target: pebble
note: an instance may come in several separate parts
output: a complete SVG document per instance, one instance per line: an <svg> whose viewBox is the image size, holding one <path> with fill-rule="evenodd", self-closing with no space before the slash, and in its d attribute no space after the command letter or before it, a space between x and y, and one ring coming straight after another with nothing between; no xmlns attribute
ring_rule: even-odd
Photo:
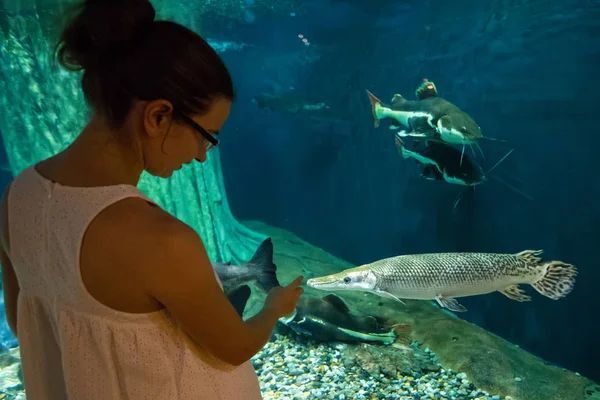
<svg viewBox="0 0 600 400"><path fill-rule="evenodd" d="M0 369L0 400L26 400L24 388L20 378L20 358L19 347L11 349L7 353L0 356L6 358L6 360L11 362L3 362L1 363L6 366Z"/></svg>
<svg viewBox="0 0 600 400"><path fill-rule="evenodd" d="M334 342L331 346L307 341L299 341L285 335L275 334L276 340L268 342L263 349L252 358L260 383L264 400L303 400L307 399L340 400L503 400L501 396L490 394L477 388L467 380L467 374L441 368L436 371L418 373L407 371L398 375L397 379L391 379L382 374L374 377L364 372L360 366L344 363L343 352L347 345ZM439 363L435 355L429 348L424 351L429 356L434 364Z"/></svg>

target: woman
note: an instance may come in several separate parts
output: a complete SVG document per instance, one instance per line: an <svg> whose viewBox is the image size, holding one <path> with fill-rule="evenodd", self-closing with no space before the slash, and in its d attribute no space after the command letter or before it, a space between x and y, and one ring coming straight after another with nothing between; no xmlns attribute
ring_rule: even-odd
<svg viewBox="0 0 600 400"><path fill-rule="evenodd" d="M60 153L22 171L9 186L2 199L1 256L7 320L20 344L26 393L29 400L80 399L224 399L249 400L261 398L257 376L249 360L267 341L278 318L292 312L302 292L300 276L287 287L276 287L268 295L263 309L252 319L242 321L220 287L200 238L194 230L156 205L135 187L143 171L166 178L186 163L205 161L207 151L219 143L216 136L228 117L234 94L230 75L217 54L202 38L179 24L154 20L155 11L147 0L87 0L64 29L57 47L58 61L69 70L83 70L82 89L94 115L73 143Z"/></svg>

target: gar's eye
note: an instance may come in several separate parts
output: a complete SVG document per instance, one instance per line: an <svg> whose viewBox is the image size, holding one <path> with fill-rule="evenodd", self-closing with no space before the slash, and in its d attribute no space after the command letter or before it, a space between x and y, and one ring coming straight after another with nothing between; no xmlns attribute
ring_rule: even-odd
<svg viewBox="0 0 600 400"><path fill-rule="evenodd" d="M345 282L343 283L349 283L351 282L351 278L349 277L345 277L343 281Z"/></svg>

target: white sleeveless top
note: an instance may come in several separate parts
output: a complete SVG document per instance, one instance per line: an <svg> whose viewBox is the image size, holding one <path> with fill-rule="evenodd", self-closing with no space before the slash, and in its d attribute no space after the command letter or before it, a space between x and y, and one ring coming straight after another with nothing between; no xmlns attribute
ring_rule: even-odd
<svg viewBox="0 0 600 400"><path fill-rule="evenodd" d="M236 367L221 362L200 349L175 323L165 310L146 314L133 314L116 311L95 300L87 291L81 279L79 262L82 240L88 226L97 214L111 204L128 197L139 197L151 202L138 188L129 185L83 188L63 186L43 178L31 165L14 179L8 194L10 257L20 285L18 304L18 335L27 400L158 400L218 400L222 399L249 400L261 399L258 378L250 361Z"/></svg>

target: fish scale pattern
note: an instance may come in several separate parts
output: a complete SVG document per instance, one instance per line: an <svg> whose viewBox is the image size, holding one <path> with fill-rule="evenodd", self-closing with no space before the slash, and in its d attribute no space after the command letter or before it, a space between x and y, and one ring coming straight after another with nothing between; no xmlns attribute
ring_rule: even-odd
<svg viewBox="0 0 600 400"><path fill-rule="evenodd" d="M378 284L383 288L403 287L413 289L439 287L474 286L492 282L499 279L516 276L536 275L540 259L535 256L536 252L527 251L517 254L473 253L444 253L405 255L383 259L370 264L372 270L378 278Z"/></svg>

